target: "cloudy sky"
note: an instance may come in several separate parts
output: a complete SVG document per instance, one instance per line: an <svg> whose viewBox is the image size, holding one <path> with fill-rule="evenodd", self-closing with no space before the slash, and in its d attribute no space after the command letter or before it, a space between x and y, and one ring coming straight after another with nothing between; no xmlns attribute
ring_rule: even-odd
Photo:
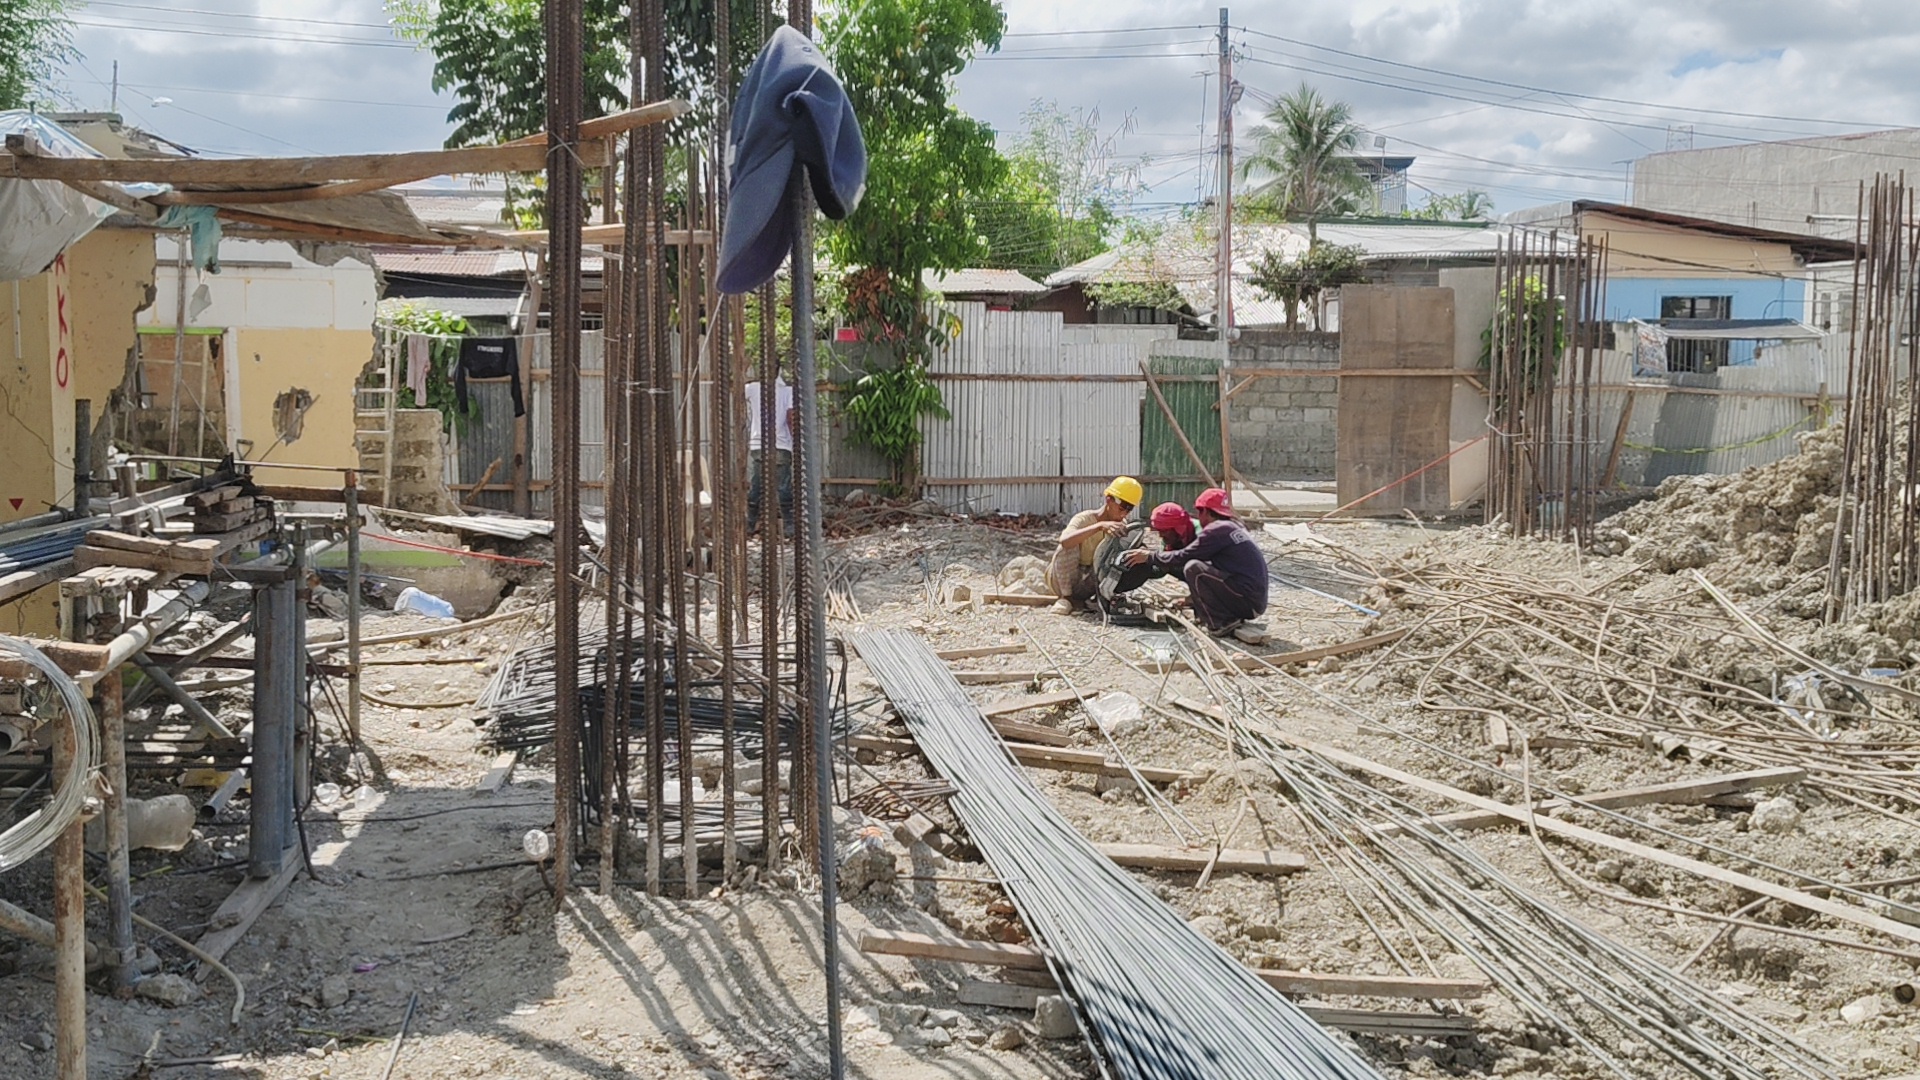
<svg viewBox="0 0 1920 1080"><path fill-rule="evenodd" d="M1621 199L1632 159L1676 145L1710 145L1920 124L1920 4L1890 0L1744 0L1531 2L1527 0L1355 0L1336 6L1260 0L1232 6L1230 40L1244 94L1235 116L1242 139L1274 97L1304 82L1351 105L1369 134L1386 138L1385 154L1414 157L1412 198L1478 187L1504 211L1572 197ZM61 91L71 108L105 108L115 60L119 61L120 109L142 126L213 155L331 153L429 148L442 143L450 99L431 90L431 59L388 33L380 0L89 0L76 17L81 61L69 66ZM1000 52L981 57L961 78L959 105L1004 132L1015 132L1032 100L1099 112L1104 127L1124 131L1117 150L1147 184L1137 201L1144 213L1212 192L1217 6L1142 0L1008 0L1009 34Z"/></svg>

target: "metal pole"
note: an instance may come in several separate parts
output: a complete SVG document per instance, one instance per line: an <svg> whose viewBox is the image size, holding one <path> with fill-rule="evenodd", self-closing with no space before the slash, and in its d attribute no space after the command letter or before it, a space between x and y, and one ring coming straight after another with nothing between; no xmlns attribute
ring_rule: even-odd
<svg viewBox="0 0 1920 1080"><path fill-rule="evenodd" d="M104 801L103 827L106 835L107 887L111 946L114 954L113 984L118 991L132 988L135 948L133 928L127 804L127 770L122 682L117 672L106 675L96 687L102 728L101 739L107 792Z"/></svg>
<svg viewBox="0 0 1920 1080"><path fill-rule="evenodd" d="M362 570L360 539L361 523L356 472L347 472L343 492L347 548L348 674L347 724L351 741L357 748L361 740L362 678L361 674Z"/></svg>
<svg viewBox="0 0 1920 1080"><path fill-rule="evenodd" d="M1233 134L1232 113L1235 86L1232 74L1232 59L1228 36L1230 10L1223 6L1219 10L1219 232L1217 252L1216 310L1215 317L1220 352L1218 418L1221 448L1221 487L1230 494L1233 486L1228 393L1230 389L1232 321L1232 196Z"/></svg>
<svg viewBox="0 0 1920 1080"><path fill-rule="evenodd" d="M797 614L808 621L808 654L801 659L808 665L813 722L819 863L822 885L822 920L831 1075L838 1080L845 1077L838 961L836 856L833 829L832 757L829 688L825 656L826 634L822 564L824 550L816 369L813 324L812 198L801 173L796 171L788 187L796 226L792 255L794 345L796 364L794 392L800 422L795 451L800 460L798 493L805 540L794 572L806 575L806 610Z"/></svg>
<svg viewBox="0 0 1920 1080"><path fill-rule="evenodd" d="M249 818L249 874L256 878L270 878L280 872L287 839L285 825L290 816L292 797L289 764L292 740L292 705L296 666L305 663L305 657L294 638L295 585L290 579L255 590L255 652L254 717L251 751L251 802Z"/></svg>
<svg viewBox="0 0 1920 1080"><path fill-rule="evenodd" d="M90 481L92 470L90 433L91 429L90 399L78 399L75 404L74 493L74 513L76 517L85 517L90 513Z"/></svg>

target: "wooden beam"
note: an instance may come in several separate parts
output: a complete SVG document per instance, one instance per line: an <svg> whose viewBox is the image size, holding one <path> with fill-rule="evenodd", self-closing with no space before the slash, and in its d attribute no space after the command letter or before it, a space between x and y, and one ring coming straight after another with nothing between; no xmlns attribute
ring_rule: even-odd
<svg viewBox="0 0 1920 1080"><path fill-rule="evenodd" d="M1064 747L1072 745L1071 735L1058 729L1040 725L988 717L988 723L1002 738L1010 741L1035 745Z"/></svg>
<svg viewBox="0 0 1920 1080"><path fill-rule="evenodd" d="M1579 795L1572 800L1556 798L1535 802L1535 814L1571 808L1592 807L1614 809L1657 804L1700 803L1716 797L1757 789L1798 784L1807 778L1806 770L1793 767L1775 767L1731 774ZM1509 823L1511 819L1499 813L1474 810L1434 816L1433 822L1454 831L1468 831ZM1404 831L1397 826L1385 825L1377 828L1382 834L1393 835Z"/></svg>
<svg viewBox="0 0 1920 1080"><path fill-rule="evenodd" d="M70 575L75 569L74 559L70 557L40 567L0 576L0 604L8 603L37 591Z"/></svg>
<svg viewBox="0 0 1920 1080"><path fill-rule="evenodd" d="M0 178L126 183L267 185L288 186L328 182L386 179L395 183L452 173L542 172L546 167L547 149L543 140L537 144L511 144L458 149L371 154L293 157L214 159L192 158L131 159L37 157L15 153L0 157ZM589 149L583 141L582 155Z"/></svg>
<svg viewBox="0 0 1920 1080"><path fill-rule="evenodd" d="M316 224L234 209L223 206L218 209L218 216L226 220L255 225L306 238L335 240L340 242L421 246L459 246L461 239L477 239L476 234L463 233L459 236L446 236L433 240L427 240L418 235L401 235L344 227Z"/></svg>
<svg viewBox="0 0 1920 1080"><path fill-rule="evenodd" d="M508 783L519 760L519 751L511 750L496 755L490 767L477 786L479 792L485 794L495 794Z"/></svg>
<svg viewBox="0 0 1920 1080"><path fill-rule="evenodd" d="M1116 863L1129 868L1201 873L1211 863L1216 873L1243 873L1257 875L1278 875L1299 873L1309 869L1305 855L1286 851L1221 849L1217 861L1211 849L1188 849L1156 845L1124 843L1095 843L1095 848Z"/></svg>
<svg viewBox="0 0 1920 1080"><path fill-rule="evenodd" d="M1007 671L953 671L954 678L963 685L994 685L1014 683L1020 684L1035 683L1047 677L1048 673L1035 670L1011 670Z"/></svg>
<svg viewBox="0 0 1920 1080"><path fill-rule="evenodd" d="M1012 593L989 593L979 594L983 603L1013 606L1040 607L1052 606L1060 597ZM984 484L992 481L983 481Z"/></svg>
<svg viewBox="0 0 1920 1080"><path fill-rule="evenodd" d="M1630 390L1626 394L1625 400L1617 423L1601 483L1602 490L1611 490L1615 484L1636 399L1636 391Z"/></svg>
<svg viewBox="0 0 1920 1080"><path fill-rule="evenodd" d="M1024 644L1000 645L942 650L935 651L935 656L944 661L975 658L988 656L1017 654L1026 652L1028 647Z"/></svg>
<svg viewBox="0 0 1920 1080"><path fill-rule="evenodd" d="M1524 824L1530 821L1538 830L1646 860L1744 891L1782 901L1788 905L1874 930L1905 942L1920 944L1920 929L1866 910L1682 855L1542 815L1531 814L1527 808L1502 803L1317 742L1292 739L1268 727L1267 733L1276 739L1355 770L1381 777Z"/></svg>
<svg viewBox="0 0 1920 1080"><path fill-rule="evenodd" d="M905 956L998 967L1007 967L1031 970L1047 970L1044 955L1034 946L938 937L916 933L868 928L860 934L859 949L867 953Z"/></svg>
<svg viewBox="0 0 1920 1080"><path fill-rule="evenodd" d="M1072 691L1060 691L1051 693L1021 696L991 703L980 707L982 714L988 719L1037 708L1049 708L1064 704L1076 703L1079 699L1079 695Z"/></svg>
<svg viewBox="0 0 1920 1080"><path fill-rule="evenodd" d="M1432 1000L1468 1000L1484 996L1491 989L1485 981L1407 976L1340 975L1281 970L1255 969L1255 974L1270 986L1284 994L1322 996L1333 995Z"/></svg>
<svg viewBox="0 0 1920 1080"><path fill-rule="evenodd" d="M1008 749L1020 764L1030 767L1109 776L1131 776L1126 765L1108 759L1103 751L1037 746L1015 743L1005 743ZM1146 781L1157 784L1171 783L1191 778L1191 774L1175 769L1135 765L1133 771Z"/></svg>

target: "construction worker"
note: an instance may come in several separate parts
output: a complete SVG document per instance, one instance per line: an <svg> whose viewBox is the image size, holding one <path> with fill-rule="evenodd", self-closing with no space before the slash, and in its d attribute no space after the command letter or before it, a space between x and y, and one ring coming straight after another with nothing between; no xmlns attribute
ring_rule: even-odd
<svg viewBox="0 0 1920 1080"><path fill-rule="evenodd" d="M1160 539L1162 552L1174 552L1184 549L1192 544L1197 534L1195 525L1186 508L1176 503L1168 502L1155 507L1150 516L1148 524ZM1115 557L1122 566L1112 590L1116 595L1131 592L1155 577L1180 575L1182 564L1156 562L1151 559L1128 564L1125 557L1132 552L1121 552Z"/></svg>
<svg viewBox="0 0 1920 1080"><path fill-rule="evenodd" d="M794 409L793 387L784 379L783 366L776 357L774 368L773 423L775 436L774 467L778 512L783 535L789 539L793 536L794 493L793 489ZM745 385L746 422L749 443L748 474L749 479L747 527L749 535L757 531L763 500L763 417L762 384L758 379Z"/></svg>
<svg viewBox="0 0 1920 1080"><path fill-rule="evenodd" d="M1126 536L1126 520L1138 505L1144 493L1140 481L1128 476L1118 476L1105 488L1102 507L1075 513L1061 533L1048 567L1047 580L1058 599L1051 610L1058 614L1069 614L1090 601L1098 585L1093 572L1101 542Z"/></svg>
<svg viewBox="0 0 1920 1080"><path fill-rule="evenodd" d="M1180 574L1189 585L1191 603L1198 622L1217 637L1237 633L1248 621L1264 614L1268 604L1269 579L1266 558L1233 512L1227 492L1210 487L1196 499L1195 511L1201 527L1195 539L1184 547L1155 554L1142 550L1125 553L1121 562L1130 567L1157 565Z"/></svg>

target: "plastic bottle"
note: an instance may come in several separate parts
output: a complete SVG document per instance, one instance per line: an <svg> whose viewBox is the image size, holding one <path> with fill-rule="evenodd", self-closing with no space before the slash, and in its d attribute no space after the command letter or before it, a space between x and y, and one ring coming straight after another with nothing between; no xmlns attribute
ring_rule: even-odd
<svg viewBox="0 0 1920 1080"><path fill-rule="evenodd" d="M399 594L394 605L394 612L413 612L423 615L440 618L452 618L456 615L451 604L447 601L413 587L408 587Z"/></svg>

